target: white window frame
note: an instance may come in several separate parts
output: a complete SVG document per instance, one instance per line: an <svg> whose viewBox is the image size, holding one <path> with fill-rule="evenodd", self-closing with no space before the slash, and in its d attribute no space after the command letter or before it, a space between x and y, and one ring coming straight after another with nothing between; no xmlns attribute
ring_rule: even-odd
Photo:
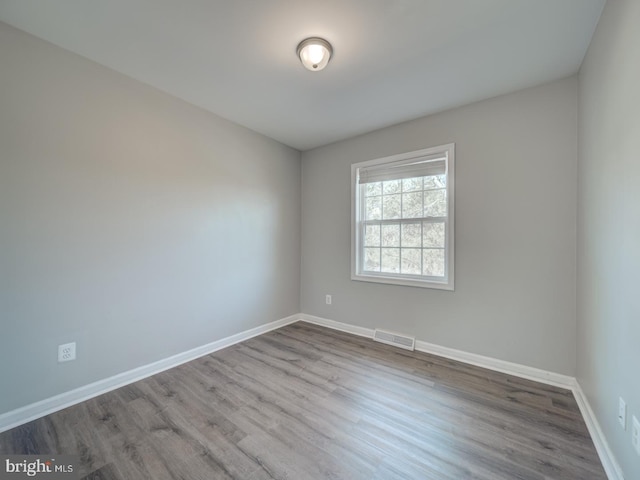
<svg viewBox="0 0 640 480"><path fill-rule="evenodd" d="M455 241L454 237L455 223L455 183L454 179L455 163L455 143L443 145L352 164L351 171L352 204L351 233L351 280L446 290L454 291L454 249ZM445 277L433 277L399 274L369 272L362 272L362 257L364 250L364 231L363 222L364 212L361 200L359 178L359 170L364 167L395 163L409 162L418 160L422 157L431 157L438 154L446 155L446 173L447 215L445 219Z"/></svg>

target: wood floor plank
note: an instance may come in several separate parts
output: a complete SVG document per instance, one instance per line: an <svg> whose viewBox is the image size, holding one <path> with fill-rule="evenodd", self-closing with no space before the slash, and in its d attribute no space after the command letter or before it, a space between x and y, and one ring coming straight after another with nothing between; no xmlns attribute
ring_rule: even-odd
<svg viewBox="0 0 640 480"><path fill-rule="evenodd" d="M424 480L603 480L607 479L571 391L423 353L407 351L310 324L296 323L206 356L0 434L0 453L80 455L79 473L83 480L191 479L290 480L322 479L369 480L417 479Z"/></svg>
<svg viewBox="0 0 640 480"><path fill-rule="evenodd" d="M81 479L82 480L119 480L121 477L116 468L113 465L109 464L92 472Z"/></svg>

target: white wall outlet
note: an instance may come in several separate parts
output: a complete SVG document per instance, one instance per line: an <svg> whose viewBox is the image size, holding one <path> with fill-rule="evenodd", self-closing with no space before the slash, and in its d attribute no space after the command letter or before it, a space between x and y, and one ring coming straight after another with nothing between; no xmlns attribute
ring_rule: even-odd
<svg viewBox="0 0 640 480"><path fill-rule="evenodd" d="M331 305L332 303L332 296L328 294L326 296L326 303L327 305Z"/></svg>
<svg viewBox="0 0 640 480"><path fill-rule="evenodd" d="M632 417L632 444L638 455L640 455L640 423L634 414Z"/></svg>
<svg viewBox="0 0 640 480"><path fill-rule="evenodd" d="M626 431L626 403L622 397L619 397L619 405L618 416L618 420L624 431L625 429Z"/></svg>
<svg viewBox="0 0 640 480"><path fill-rule="evenodd" d="M64 362L71 361L76 359L76 342L60 345L58 347L58 363Z"/></svg>

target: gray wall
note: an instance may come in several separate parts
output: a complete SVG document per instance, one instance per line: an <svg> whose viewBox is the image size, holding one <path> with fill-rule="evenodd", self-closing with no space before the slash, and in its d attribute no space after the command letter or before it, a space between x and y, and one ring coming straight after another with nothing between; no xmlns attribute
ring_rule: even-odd
<svg viewBox="0 0 640 480"><path fill-rule="evenodd" d="M300 154L296 151L1 23L0 26L0 413L224 337L299 312L300 230ZM78 341L78 361L58 365L56 361L58 343Z"/></svg>
<svg viewBox="0 0 640 480"><path fill-rule="evenodd" d="M639 55L640 35L640 3L636 0L608 0L580 73L579 120L578 307L578 379L586 394L608 440L628 479L640 479L640 457L632 450L630 420L632 412L640 421L640 296L637 291L640 284L640 67ZM624 397L628 406L629 425L625 433L617 422L618 396Z"/></svg>
<svg viewBox="0 0 640 480"><path fill-rule="evenodd" d="M577 79L571 78L507 95L388 128L308 152L303 153L302 282L301 301L302 312L360 326L386 328L413 335L428 342L566 374L575 374L575 270L577 129ZM456 292L350 281L350 167L352 163L451 142L456 142ZM325 294L334 294L332 306L325 305Z"/></svg>

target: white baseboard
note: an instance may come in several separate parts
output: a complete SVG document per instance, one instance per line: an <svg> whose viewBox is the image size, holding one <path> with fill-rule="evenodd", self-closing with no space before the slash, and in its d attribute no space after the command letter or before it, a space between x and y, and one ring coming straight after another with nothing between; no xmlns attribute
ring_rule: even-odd
<svg viewBox="0 0 640 480"><path fill-rule="evenodd" d="M422 341L416 340L415 350L432 354L495 371L567 389L572 389L575 383L574 377L569 376L524 365L497 359L437 345Z"/></svg>
<svg viewBox="0 0 640 480"><path fill-rule="evenodd" d="M211 353L251 338L296 322L302 317L297 314L292 316L271 322L222 339L128 371L75 389L17 409L8 412L0 415L0 432L2 432L110 391L140 380Z"/></svg>
<svg viewBox="0 0 640 480"><path fill-rule="evenodd" d="M300 317L301 321L327 327L336 330L357 335L362 337L373 338L374 330L369 328L361 327L324 318L306 314L301 314Z"/></svg>
<svg viewBox="0 0 640 480"><path fill-rule="evenodd" d="M574 377L497 359L437 345L422 341L416 340L415 344L416 350L519 377L571 390L574 395L609 480L625 480L622 471L613 454L594 414L578 382ZM299 315L302 321L369 338L373 337L374 329L357 326L306 314Z"/></svg>
<svg viewBox="0 0 640 480"><path fill-rule="evenodd" d="M609 446L609 445L597 419L578 381L576 379L573 389L574 396L579 407L601 461L609 480L624 480L624 476L622 470Z"/></svg>
<svg viewBox="0 0 640 480"><path fill-rule="evenodd" d="M469 364L512 375L567 389L572 389L576 383L573 377L501 360L433 344L416 339L415 350L436 355ZM373 339L374 329L357 326L307 314L301 314L300 317L302 321Z"/></svg>

